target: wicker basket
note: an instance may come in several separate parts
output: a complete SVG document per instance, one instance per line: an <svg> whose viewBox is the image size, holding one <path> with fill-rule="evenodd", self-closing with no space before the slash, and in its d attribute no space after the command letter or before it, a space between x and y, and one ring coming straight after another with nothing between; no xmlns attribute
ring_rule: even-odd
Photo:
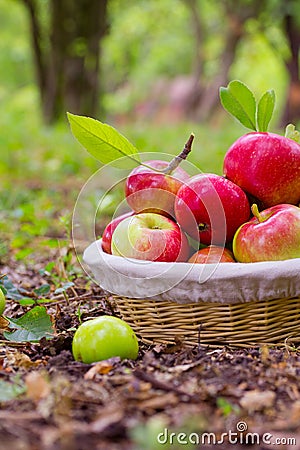
<svg viewBox="0 0 300 450"><path fill-rule="evenodd" d="M114 297L114 303L121 316L134 330L143 342L149 344L161 343L170 344L181 341L188 346L193 346L197 344L215 346L231 346L246 347L263 344L275 344L288 342L295 344L300 342L300 298L278 299L263 301L256 301L238 304L223 304L203 302L198 303L180 304L173 302L160 302L149 299L144 300L121 297Z"/></svg>
<svg viewBox="0 0 300 450"><path fill-rule="evenodd" d="M214 268L203 265L139 262L105 254L101 249L101 241L95 241L84 252L83 259L95 280L101 287L112 293L114 305L124 320L130 324L141 340L148 344L164 343L171 344L181 341L186 345L191 346L197 345L246 347L264 344L297 344L300 340L300 258L287 261L249 264L220 264Z"/></svg>

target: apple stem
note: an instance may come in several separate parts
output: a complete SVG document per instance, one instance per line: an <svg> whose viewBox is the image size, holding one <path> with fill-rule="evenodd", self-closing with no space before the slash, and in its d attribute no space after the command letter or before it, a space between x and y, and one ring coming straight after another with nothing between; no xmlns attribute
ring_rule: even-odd
<svg viewBox="0 0 300 450"><path fill-rule="evenodd" d="M165 169L161 170L161 172L166 174L169 175L179 166L181 162L187 158L192 149L192 145L195 135L192 133L189 138L180 154L172 159L168 165Z"/></svg>
<svg viewBox="0 0 300 450"><path fill-rule="evenodd" d="M257 204L252 204L251 209L252 214L257 218L260 223L261 221L262 223L263 219L258 209L258 208Z"/></svg>

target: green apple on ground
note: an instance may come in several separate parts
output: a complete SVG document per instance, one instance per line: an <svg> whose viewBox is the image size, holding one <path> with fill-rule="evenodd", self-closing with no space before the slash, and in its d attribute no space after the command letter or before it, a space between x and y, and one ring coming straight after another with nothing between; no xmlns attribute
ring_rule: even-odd
<svg viewBox="0 0 300 450"><path fill-rule="evenodd" d="M254 216L251 220L242 225L237 231L233 240L233 251L235 259L240 262L247 263L265 261L277 261L295 258L300 258L300 208L290 204L282 204L273 206L260 212L255 204L251 208Z"/></svg>
<svg viewBox="0 0 300 450"><path fill-rule="evenodd" d="M0 315L2 315L5 309L6 303L5 295L4 294L1 288L0 289Z"/></svg>
<svg viewBox="0 0 300 450"><path fill-rule="evenodd" d="M211 245L205 248L200 249L191 256L188 262L196 264L206 264L227 263L232 263L236 262L234 258L233 253L228 249L223 247Z"/></svg>
<svg viewBox="0 0 300 450"><path fill-rule="evenodd" d="M76 361L80 361L89 364L117 356L123 359L137 359L139 347L136 335L130 326L125 322L117 317L104 315L87 321L81 324L76 331L73 338L72 347L73 356Z"/></svg>
<svg viewBox="0 0 300 450"><path fill-rule="evenodd" d="M142 213L127 218L120 222L113 233L111 247L113 255L142 260L166 262L187 261L190 249L187 237L176 223L172 220L162 215L154 213Z"/></svg>

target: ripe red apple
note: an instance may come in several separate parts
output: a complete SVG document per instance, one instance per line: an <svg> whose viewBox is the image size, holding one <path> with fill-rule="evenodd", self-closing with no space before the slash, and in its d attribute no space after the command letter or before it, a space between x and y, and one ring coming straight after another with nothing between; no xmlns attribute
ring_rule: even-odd
<svg viewBox="0 0 300 450"><path fill-rule="evenodd" d="M104 252L111 254L111 243L112 235L115 229L120 222L126 218L131 216L135 213L133 211L129 211L129 212L123 214L111 220L111 221L105 228L102 235L101 245Z"/></svg>
<svg viewBox="0 0 300 450"><path fill-rule="evenodd" d="M295 258L300 258L300 209L296 206L288 204L279 204L264 210L259 213L256 205L252 205L253 218L238 229L233 240L233 252L237 261L247 263L247 262L274 261L285 260Z"/></svg>
<svg viewBox="0 0 300 450"><path fill-rule="evenodd" d="M125 193L128 205L137 213L144 212L153 212L172 216L174 212L174 206L175 196L178 190L182 185L186 181L190 178L188 174L178 166L171 175L157 172L141 165L132 170L126 180ZM149 166L159 170L163 170L168 166L168 162L159 160L151 160L144 163Z"/></svg>
<svg viewBox="0 0 300 450"><path fill-rule="evenodd" d="M171 262L180 261L187 261L189 254L189 244L187 238L178 225L172 220L164 216L154 213L141 213L125 219L118 224L113 234L111 247L113 256L115 255L143 260Z"/></svg>
<svg viewBox="0 0 300 450"><path fill-rule="evenodd" d="M210 264L223 263L221 262L228 263L234 263L235 261L233 254L229 249L223 247L211 245L205 248L203 248L198 251L191 256L188 262L193 263L206 264L204 263Z"/></svg>
<svg viewBox="0 0 300 450"><path fill-rule="evenodd" d="M245 191L255 197L262 202L264 208L285 203L298 204L300 200L300 145L293 140L273 133L263 132L251 132L240 137L228 150L225 156L224 161L223 172L226 177L238 185Z"/></svg>
<svg viewBox="0 0 300 450"><path fill-rule="evenodd" d="M241 188L224 177L213 174L200 174L190 178L188 182L180 188L177 194L175 202L175 216L177 221L184 231L194 238L207 245L224 245L226 241L231 241L235 232L240 225L248 220L250 216L250 206L246 195Z"/></svg>

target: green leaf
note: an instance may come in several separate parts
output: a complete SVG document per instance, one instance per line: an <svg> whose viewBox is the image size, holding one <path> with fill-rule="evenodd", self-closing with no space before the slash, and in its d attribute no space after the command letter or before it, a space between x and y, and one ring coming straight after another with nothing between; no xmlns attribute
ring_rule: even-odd
<svg viewBox="0 0 300 450"><path fill-rule="evenodd" d="M15 329L15 331L3 333L6 339L10 341L19 342L35 342L39 341L42 337L51 337L54 332L50 317L47 313L46 308L42 306L36 306L19 318L17 319L6 318L10 323L10 327Z"/></svg>
<svg viewBox="0 0 300 450"><path fill-rule="evenodd" d="M253 130L256 130L256 101L254 96L252 92L245 84L238 80L234 80L229 83L227 87L220 87L220 99L222 104L224 108L238 120L239 120L242 125Z"/></svg>
<svg viewBox="0 0 300 450"><path fill-rule="evenodd" d="M37 296L41 296L46 295L50 292L50 285L48 284L44 284L39 287L35 289L34 288L34 292Z"/></svg>
<svg viewBox="0 0 300 450"><path fill-rule="evenodd" d="M0 285L1 283L1 287L3 287L7 298L12 300L19 301L24 298L24 295L22 295L23 291L22 288L17 288L6 275L1 280Z"/></svg>
<svg viewBox="0 0 300 450"><path fill-rule="evenodd" d="M9 401L17 397L26 391L26 389L25 385L21 383L21 380L17 379L12 382L1 380L0 381L0 402L4 402Z"/></svg>
<svg viewBox="0 0 300 450"><path fill-rule="evenodd" d="M257 109L257 127L258 131L265 132L268 130L268 127L273 114L274 109L275 105L275 94L274 90L267 90L262 96L258 104Z"/></svg>
<svg viewBox="0 0 300 450"><path fill-rule="evenodd" d="M57 288L54 293L55 294L59 294L67 291L69 288L74 286L74 283L72 282L68 282L66 283L61 287Z"/></svg>
<svg viewBox="0 0 300 450"><path fill-rule="evenodd" d="M20 300L19 299L19 304L22 306L31 306L36 304L36 301L30 298L25 298L25 297Z"/></svg>
<svg viewBox="0 0 300 450"><path fill-rule="evenodd" d="M72 132L76 139L85 147L88 152L102 163L107 164L125 156L132 162L132 161L136 164L140 164L139 152L128 140L113 127L92 118L67 113Z"/></svg>
<svg viewBox="0 0 300 450"><path fill-rule="evenodd" d="M26 291L20 287L18 289L9 279L6 275L0 279L0 287L3 291L7 298L12 300L17 301L23 306L27 306L32 305L36 303L33 299L27 296L26 295ZM24 291L24 296L23 294Z"/></svg>

